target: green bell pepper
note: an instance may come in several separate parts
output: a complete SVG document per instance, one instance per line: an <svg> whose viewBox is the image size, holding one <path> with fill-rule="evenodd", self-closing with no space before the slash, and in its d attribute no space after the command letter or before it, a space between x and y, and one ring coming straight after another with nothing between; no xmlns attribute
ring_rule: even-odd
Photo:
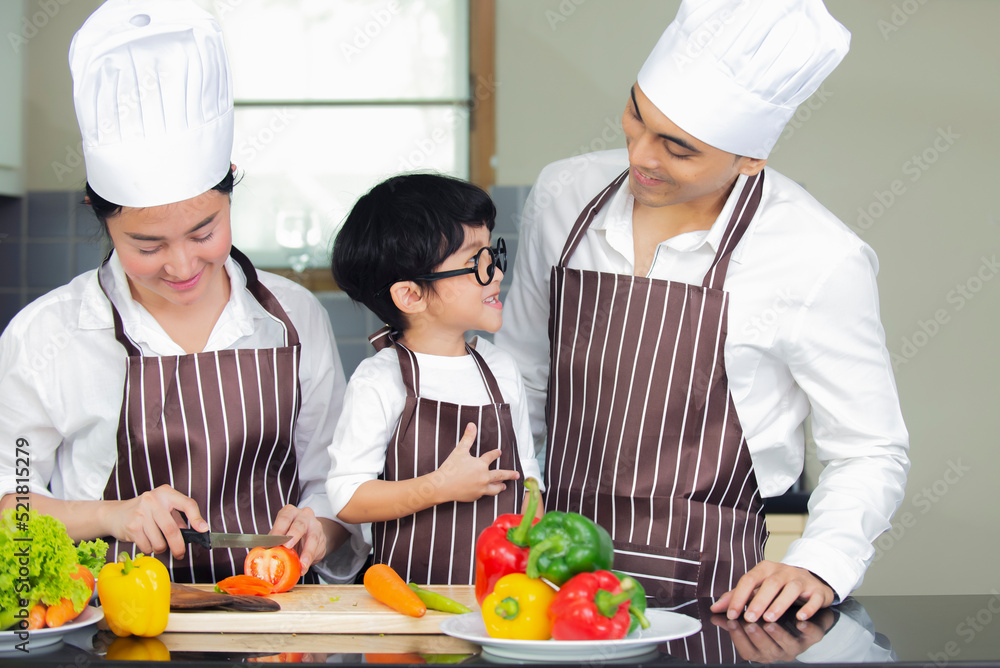
<svg viewBox="0 0 1000 668"><path fill-rule="evenodd" d="M650 624L644 613L647 607L647 602L644 588L639 581L634 578L619 571L613 571L614 575L620 580L622 591L627 592L635 590L635 594L631 598L629 609L631 620L630 627L627 633L631 633L641 626L643 629L649 628Z"/></svg>
<svg viewBox="0 0 1000 668"><path fill-rule="evenodd" d="M534 578L542 577L559 587L577 573L612 569L613 548L610 536L606 530L582 515L572 512L549 511L531 529L528 534L529 555L526 570L528 576Z"/></svg>

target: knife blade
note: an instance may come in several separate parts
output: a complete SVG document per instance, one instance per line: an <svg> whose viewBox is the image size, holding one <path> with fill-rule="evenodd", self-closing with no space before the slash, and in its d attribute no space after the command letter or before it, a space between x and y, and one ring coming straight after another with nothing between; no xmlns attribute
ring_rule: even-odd
<svg viewBox="0 0 1000 668"><path fill-rule="evenodd" d="M288 535L276 535L200 532L190 529L179 529L186 543L199 545L207 549L228 548L276 547L285 543L292 537Z"/></svg>

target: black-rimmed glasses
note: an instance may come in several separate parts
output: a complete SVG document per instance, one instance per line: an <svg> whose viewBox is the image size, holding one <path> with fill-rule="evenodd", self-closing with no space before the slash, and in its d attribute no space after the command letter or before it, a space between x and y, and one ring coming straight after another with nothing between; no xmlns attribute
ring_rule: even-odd
<svg viewBox="0 0 1000 668"><path fill-rule="evenodd" d="M474 267L438 272L434 272L410 278L402 278L391 281L374 293L374 297L379 297L386 293L395 283L411 280L416 281L431 281L469 274L474 274L479 284L485 286L490 284L494 277L496 268L499 267L501 272L505 272L507 267L506 256L506 245L503 238L497 238L496 247L484 247L479 250L474 257Z"/></svg>

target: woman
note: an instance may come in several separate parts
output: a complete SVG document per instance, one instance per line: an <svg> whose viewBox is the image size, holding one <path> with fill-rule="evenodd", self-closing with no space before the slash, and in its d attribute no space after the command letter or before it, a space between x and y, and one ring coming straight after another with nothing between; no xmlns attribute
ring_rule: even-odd
<svg viewBox="0 0 1000 668"><path fill-rule="evenodd" d="M344 543L349 531L334 518L323 488L330 462L326 452L340 411L345 383L327 313L311 293L288 280L257 271L231 243L230 198L234 183L232 87L220 30L212 17L191 3L109 0L88 19L72 41L70 63L88 177L88 200L114 247L101 267L34 301L12 320L0 340L0 441L8 445L0 455L0 491L5 509L20 501L64 521L73 539L111 537L110 560L122 551L162 553L175 581L215 581L241 571L246 550L187 548L178 529L187 525L198 531L287 534L306 570ZM358 565L352 554L347 556L336 575L349 578ZM28 462L15 462L15 442Z"/></svg>

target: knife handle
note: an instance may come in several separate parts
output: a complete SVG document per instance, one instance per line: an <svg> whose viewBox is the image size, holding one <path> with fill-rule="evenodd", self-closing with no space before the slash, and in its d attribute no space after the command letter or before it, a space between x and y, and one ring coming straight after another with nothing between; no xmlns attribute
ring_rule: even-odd
<svg viewBox="0 0 1000 668"><path fill-rule="evenodd" d="M180 531L186 543L199 545L207 549L211 549L211 545L210 532L199 532L192 529L187 529L181 528Z"/></svg>

